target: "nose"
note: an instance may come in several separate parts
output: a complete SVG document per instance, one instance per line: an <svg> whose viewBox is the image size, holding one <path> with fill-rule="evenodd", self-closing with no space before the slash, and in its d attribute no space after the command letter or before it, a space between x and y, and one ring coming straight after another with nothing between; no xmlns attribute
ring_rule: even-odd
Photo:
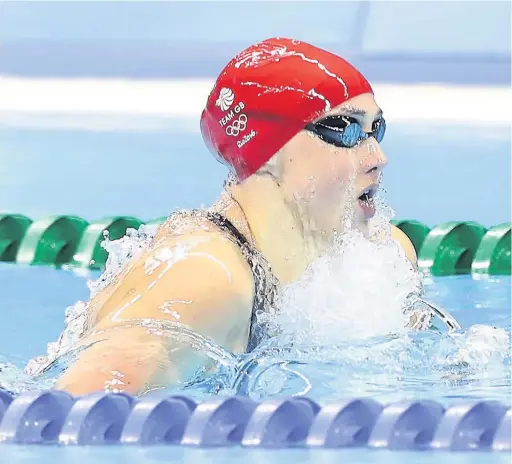
<svg viewBox="0 0 512 464"><path fill-rule="evenodd" d="M374 139L370 139L365 143L366 147L363 148L368 152L365 153L363 167L366 174L374 173L379 174L384 168L388 162L387 158L385 154L380 147L379 143Z"/></svg>

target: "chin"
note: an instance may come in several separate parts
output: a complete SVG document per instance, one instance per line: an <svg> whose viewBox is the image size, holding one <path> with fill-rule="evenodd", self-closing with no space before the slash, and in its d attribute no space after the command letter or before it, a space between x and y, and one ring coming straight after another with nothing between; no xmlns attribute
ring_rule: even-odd
<svg viewBox="0 0 512 464"><path fill-rule="evenodd" d="M364 237L368 238L369 236L369 221L366 219L363 220L358 222L357 225L357 230L358 230L362 233Z"/></svg>

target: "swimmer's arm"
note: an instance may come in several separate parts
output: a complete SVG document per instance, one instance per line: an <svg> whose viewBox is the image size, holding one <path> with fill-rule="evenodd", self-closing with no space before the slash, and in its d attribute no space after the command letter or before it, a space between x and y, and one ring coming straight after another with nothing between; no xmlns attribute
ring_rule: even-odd
<svg viewBox="0 0 512 464"><path fill-rule="evenodd" d="M84 343L87 347L73 364L58 380L54 388L64 390L73 395L78 396L96 392L123 392L136 395L148 389L180 383L191 377L202 363L206 365L207 360L199 358L187 345L178 342L168 343L163 337L149 333L145 328L114 328L106 330L100 336L90 337Z"/></svg>
<svg viewBox="0 0 512 464"><path fill-rule="evenodd" d="M100 322L96 328L105 331L94 339L90 337L82 343L96 343L83 351L78 359L57 382L56 387L77 395L114 388L135 395L152 386L177 383L187 379L198 368L205 364L206 360L198 356L189 346L167 337L161 336L141 327L126 328L126 322L135 319L147 319L178 322L226 347L231 350L236 349L233 342L241 339L250 319L253 285L247 265L236 249L225 249L222 244L216 249L214 257L210 252L197 250L193 256L175 264L158 280L139 269L132 272L118 292L124 292L137 281L139 288L147 288L152 282L151 290L146 292L135 307L119 315L124 324L110 322L110 316ZM172 313L163 312L161 308L164 303L177 300L190 303L178 304L172 307Z"/></svg>
<svg viewBox="0 0 512 464"><path fill-rule="evenodd" d="M411 241L407 235L403 231L397 227L391 224L391 235L394 240L401 246L410 262L411 262L416 269L417 266L417 255L414 247Z"/></svg>
<svg viewBox="0 0 512 464"><path fill-rule="evenodd" d="M105 330L101 335L89 337L80 344L87 347L79 354L77 359L57 381L55 388L66 391L74 395L83 395L97 391L124 392L135 395L144 389L148 379L155 378L159 370L163 368L161 364L165 354L165 346L161 341L145 333L139 328Z"/></svg>

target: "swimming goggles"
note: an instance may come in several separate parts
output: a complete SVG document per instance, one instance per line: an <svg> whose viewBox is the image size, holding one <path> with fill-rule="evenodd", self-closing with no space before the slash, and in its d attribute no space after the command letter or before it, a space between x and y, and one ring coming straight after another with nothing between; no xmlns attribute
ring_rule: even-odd
<svg viewBox="0 0 512 464"><path fill-rule="evenodd" d="M372 131L368 133L364 131L359 122L355 118L339 115L327 117L315 123L308 124L305 129L317 135L325 142L341 148L352 148L370 137L374 137L379 144L384 138L386 128L386 122L382 117L374 121L372 127Z"/></svg>

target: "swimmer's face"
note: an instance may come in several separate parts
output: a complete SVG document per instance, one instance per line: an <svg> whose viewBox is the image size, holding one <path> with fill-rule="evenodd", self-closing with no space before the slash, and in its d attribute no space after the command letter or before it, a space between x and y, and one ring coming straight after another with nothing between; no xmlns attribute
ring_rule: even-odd
<svg viewBox="0 0 512 464"><path fill-rule="evenodd" d="M290 140L282 150L283 169L282 184L287 198L302 209L301 216L305 216L310 222L309 226L330 237L332 232L346 229L349 223L365 234L368 234L368 220L374 215L375 209L372 199L368 201L364 193L369 191L370 197L374 194L379 184L382 170L387 165L387 160L375 137L370 137L350 148L342 148L326 142L310 131L304 130ZM381 117L381 112L372 94L364 94L353 98L325 114L315 122L326 121L327 126L346 127L347 123L358 122L365 132L370 133L375 129L376 123Z"/></svg>

